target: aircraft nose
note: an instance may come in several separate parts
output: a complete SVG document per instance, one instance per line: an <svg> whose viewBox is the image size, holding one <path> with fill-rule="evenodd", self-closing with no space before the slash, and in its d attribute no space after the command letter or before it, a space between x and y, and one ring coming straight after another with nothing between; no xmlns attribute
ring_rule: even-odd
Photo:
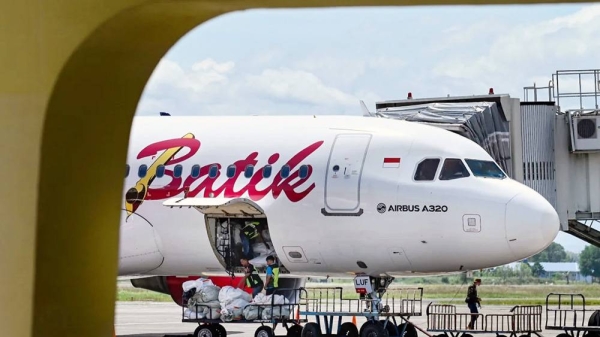
<svg viewBox="0 0 600 337"><path fill-rule="evenodd" d="M546 248L556 237L560 228L559 218L557 213L550 203L542 196L533 191L520 192L506 204L506 234L509 245L513 253L517 259L523 259L536 254Z"/></svg>

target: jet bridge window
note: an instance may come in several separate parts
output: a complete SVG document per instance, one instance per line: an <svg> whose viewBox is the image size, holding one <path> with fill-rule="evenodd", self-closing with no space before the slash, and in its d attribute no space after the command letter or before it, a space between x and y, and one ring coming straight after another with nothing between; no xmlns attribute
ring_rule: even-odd
<svg viewBox="0 0 600 337"><path fill-rule="evenodd" d="M440 161L440 159L435 158L429 158L431 159L426 159L420 162L417 167L414 178L415 181L434 181L435 177Z"/></svg>
<svg viewBox="0 0 600 337"><path fill-rule="evenodd" d="M495 178L503 179L507 177L502 170L498 166L495 162L491 161L487 161L470 159L465 159L465 161L469 167L474 176L478 177Z"/></svg>
<svg viewBox="0 0 600 337"><path fill-rule="evenodd" d="M447 158L444 162L440 175L439 180L451 180L460 178L469 177L470 175L468 171L462 161L462 160L454 158Z"/></svg>

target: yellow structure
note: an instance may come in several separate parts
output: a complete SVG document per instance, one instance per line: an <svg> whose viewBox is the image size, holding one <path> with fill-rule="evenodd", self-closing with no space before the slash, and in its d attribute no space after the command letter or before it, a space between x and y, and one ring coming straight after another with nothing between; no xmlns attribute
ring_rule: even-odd
<svg viewBox="0 0 600 337"><path fill-rule="evenodd" d="M311 0L307 1L237 0L153 0L0 0L0 109L1 113L0 154L3 158L0 213L0 335L5 336L87 337L112 336L117 262L119 207L130 124L143 88L158 61L181 36L204 21L227 12L256 7L296 7L372 5L477 4L482 2L470 0ZM492 0L493 3L566 2L535 0Z"/></svg>

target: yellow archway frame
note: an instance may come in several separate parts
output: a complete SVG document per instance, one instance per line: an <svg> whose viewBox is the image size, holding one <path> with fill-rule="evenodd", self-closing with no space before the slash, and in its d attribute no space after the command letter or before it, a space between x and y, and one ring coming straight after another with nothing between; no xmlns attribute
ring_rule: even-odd
<svg viewBox="0 0 600 337"><path fill-rule="evenodd" d="M387 1L383 0L236 1L182 0L143 1L139 0L0 0L0 153L2 159L0 221L0 329L3 336L87 337L112 336L117 262L119 203L131 120L146 82L159 60L181 36L204 21L224 13L248 8L397 5L482 4L478 1L458 0ZM488 3L545 3L561 1L541 1L493 0Z"/></svg>

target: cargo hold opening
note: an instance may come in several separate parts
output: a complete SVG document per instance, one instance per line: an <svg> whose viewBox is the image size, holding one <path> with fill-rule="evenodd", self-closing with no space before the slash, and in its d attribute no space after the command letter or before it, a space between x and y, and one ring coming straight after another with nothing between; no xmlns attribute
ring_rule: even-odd
<svg viewBox="0 0 600 337"><path fill-rule="evenodd" d="M249 199L241 198L234 199L220 198L187 198L183 199L173 199L166 201L164 205L170 207L193 207L203 214L207 232L213 251L229 274L243 274L243 269L239 259L244 256L242 233L245 226L256 227L256 237L252 238L248 246L254 257L248 259L257 269L261 273L266 271L266 256L273 255L280 266L280 273L288 273L275 252L273 243L270 237L268 220L261 207Z"/></svg>

